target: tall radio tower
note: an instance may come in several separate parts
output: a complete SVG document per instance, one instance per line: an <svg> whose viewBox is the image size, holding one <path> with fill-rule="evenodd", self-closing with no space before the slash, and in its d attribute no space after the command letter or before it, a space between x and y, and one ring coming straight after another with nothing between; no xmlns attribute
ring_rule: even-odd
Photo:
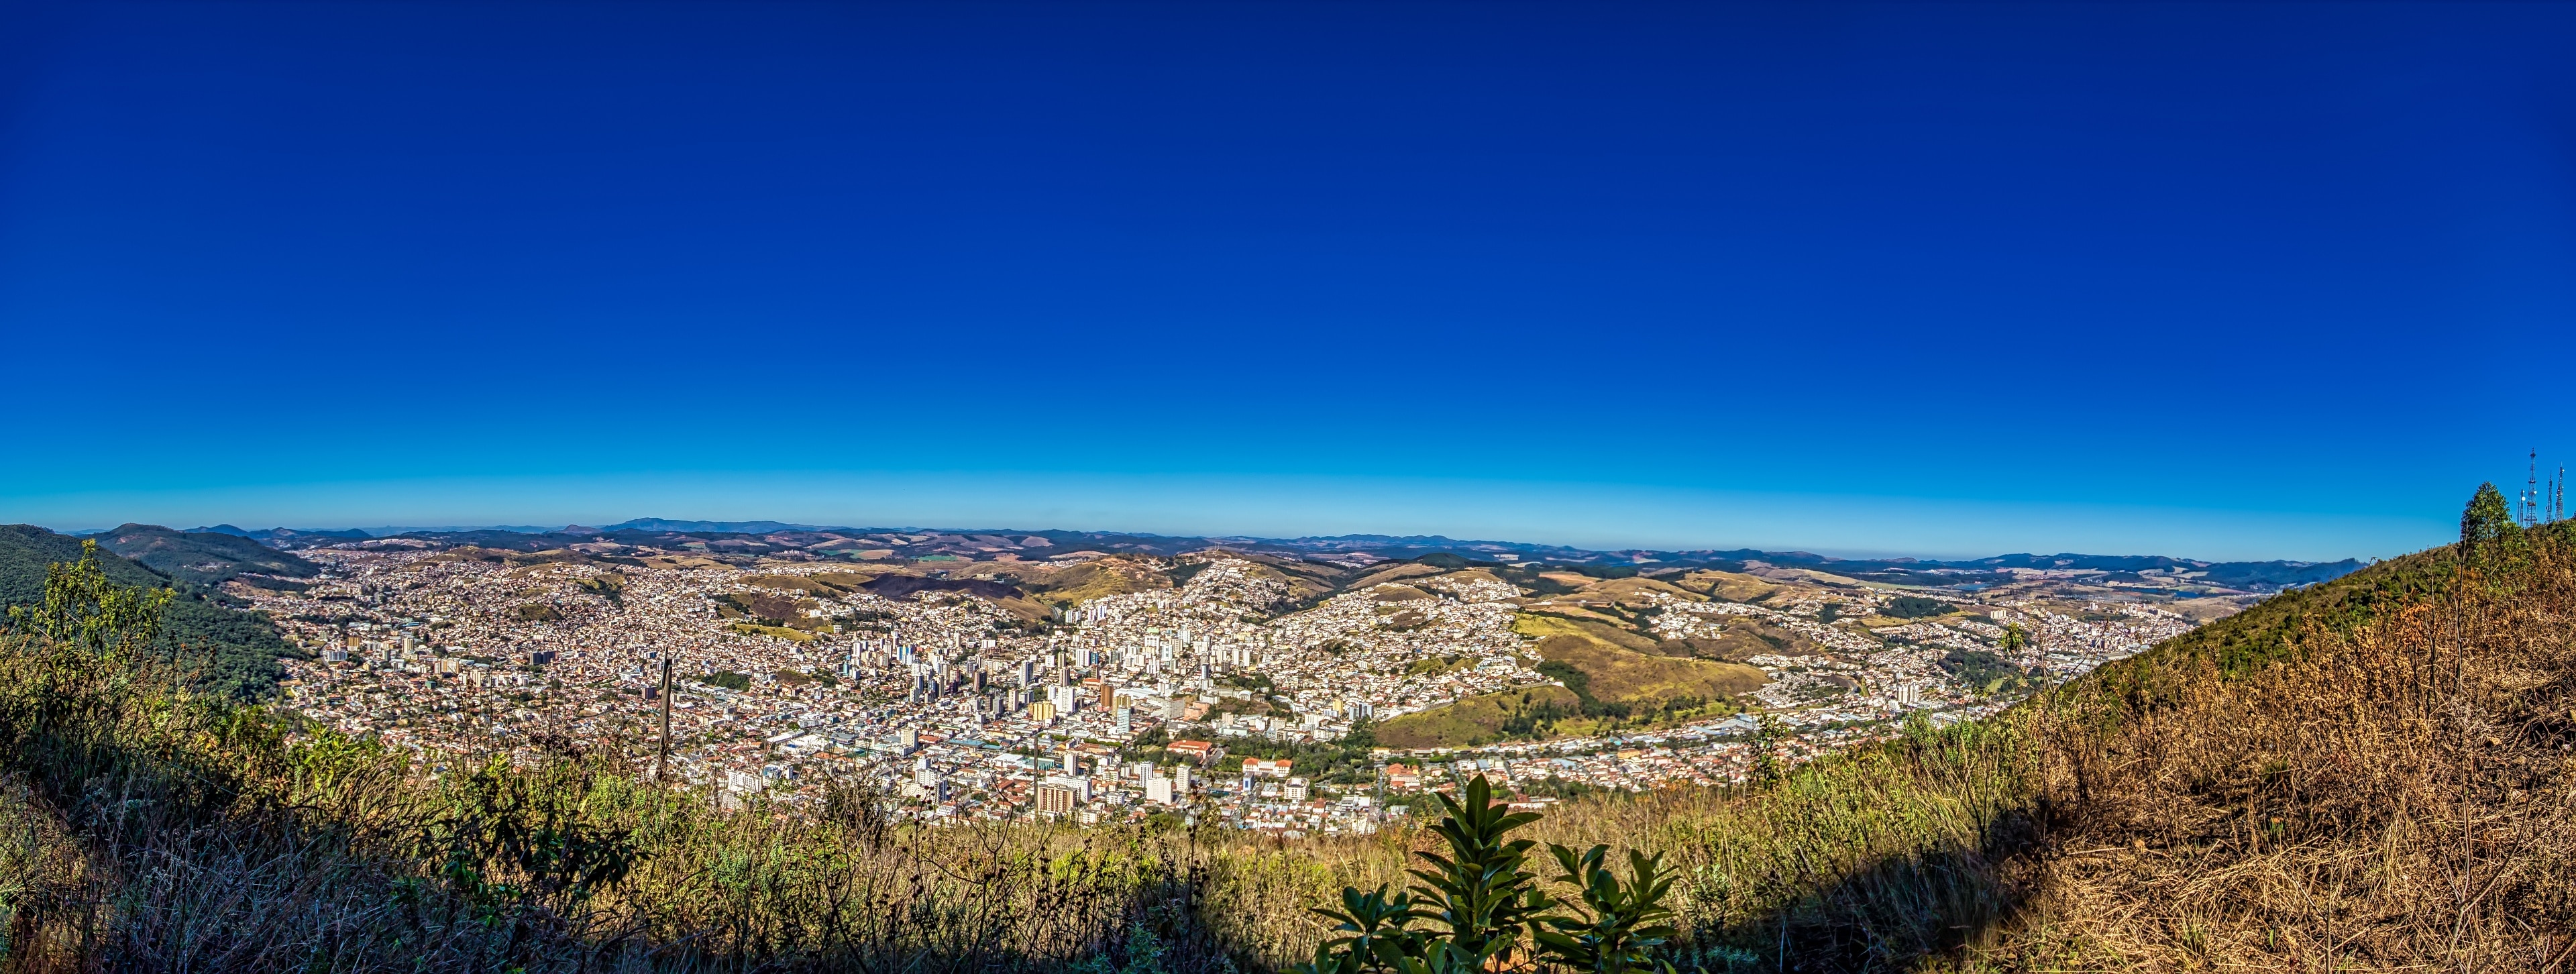
<svg viewBox="0 0 2576 974"><path fill-rule="evenodd" d="M2534 526L2538 522L2539 494L2535 447L2530 454L2530 464L2527 479L2526 489L2523 493L2519 519L2524 527Z"/></svg>

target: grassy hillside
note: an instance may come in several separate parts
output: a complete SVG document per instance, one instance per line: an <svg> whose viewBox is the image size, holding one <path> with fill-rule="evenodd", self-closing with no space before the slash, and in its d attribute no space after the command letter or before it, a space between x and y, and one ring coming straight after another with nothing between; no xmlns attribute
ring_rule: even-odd
<svg viewBox="0 0 2576 974"><path fill-rule="evenodd" d="M1695 845L1734 891L1784 890L1792 899L1736 894L1716 914L1763 919L1720 926L1719 936L1755 950L1766 940L1828 969L1903 964L2033 970L2188 969L2555 969L2569 956L2576 855L2576 761L2576 543L2554 526L2465 560L2449 549L2419 554L2272 600L2079 680L1986 723L1819 763L1771 789L1714 807L1708 820L1763 823L1751 839Z"/></svg>
<svg viewBox="0 0 2576 974"><path fill-rule="evenodd" d="M1394 748L1465 747L1507 739L1513 719L1535 708L1551 706L1571 710L1580 707L1581 700L1574 692L1558 687L1545 685L1471 697L1446 706L1393 718L1375 726L1373 733L1378 744Z"/></svg>
<svg viewBox="0 0 2576 974"><path fill-rule="evenodd" d="M1541 615L1522 615L1515 620L1514 630L1538 639L1538 649L1546 662L1568 664L1586 675L1591 696L1607 701L1639 703L1685 696L1712 700L1758 689L1769 681L1761 670L1741 664L1661 655L1662 644L1597 623L1565 620Z"/></svg>
<svg viewBox="0 0 2576 974"><path fill-rule="evenodd" d="M1688 573L1680 579L1683 586L1726 601L1743 602L1757 601L1779 590L1779 585L1754 576L1731 572L1712 570L1701 570Z"/></svg>
<svg viewBox="0 0 2576 974"><path fill-rule="evenodd" d="M1146 564L1129 558L1111 557L1050 570L1036 568L1024 569L1025 586L1045 601L1060 605L1074 605L1086 600L1124 593L1171 587L1170 579Z"/></svg>
<svg viewBox="0 0 2576 974"><path fill-rule="evenodd" d="M310 578L320 573L319 567L290 553L274 550L247 538L221 533L188 533L157 526L130 523L96 536L102 548L182 582L201 587L215 587L246 572L292 578Z"/></svg>
<svg viewBox="0 0 2576 974"><path fill-rule="evenodd" d="M178 587L182 594L171 603L155 649L194 672L199 686L221 694L248 699L266 695L285 674L277 659L293 652L265 616L224 607L219 596L130 560L109 553L100 559L109 579L123 585L146 587ZM81 552L80 539L27 525L0 526L0 606L30 606L41 600L49 563L77 561Z"/></svg>
<svg viewBox="0 0 2576 974"><path fill-rule="evenodd" d="M1553 615L1524 614L1515 619L1514 630L1538 640L1540 672L1563 683L1476 696L1442 707L1390 719L1376 728L1378 742L1395 748L1464 747L1510 740L1599 733L1618 727L1662 723L1729 709L1728 698L1760 688L1769 680L1761 670L1736 663L1699 659L1690 645L1668 646L1605 623ZM1381 600L1431 597L1407 586L1387 585L1375 590Z"/></svg>

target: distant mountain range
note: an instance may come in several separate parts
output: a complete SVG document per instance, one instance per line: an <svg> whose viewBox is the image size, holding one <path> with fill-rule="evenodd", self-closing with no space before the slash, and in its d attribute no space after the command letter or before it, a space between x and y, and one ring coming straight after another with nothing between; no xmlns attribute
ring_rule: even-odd
<svg viewBox="0 0 2576 974"><path fill-rule="evenodd" d="M219 534L261 541L276 539L307 537L364 538L375 536L368 531L357 529L340 529L336 530L272 528L255 531L246 530L229 524L220 524L215 526L184 529L184 533L198 533Z"/></svg>
<svg viewBox="0 0 2576 974"><path fill-rule="evenodd" d="M739 522L670 520L657 518L638 518L610 526L604 530L611 530L747 533L764 533L784 531L846 531L854 529L792 524L772 521L743 521Z"/></svg>
<svg viewBox="0 0 2576 974"><path fill-rule="evenodd" d="M693 551L720 558L793 557L878 560L1037 560L1117 554L1168 556L1214 547L1327 561L1409 560L1434 555L1503 563L1560 563L1596 573L1607 571L1652 574L1673 568L1804 568L1880 583L1975 589L2039 573L2096 576L2105 581L2148 586L2170 581L2259 593L2327 581L2363 567L2357 559L2320 563L2284 560L2217 562L2167 556L2017 553L1962 560L1841 558L1801 551L1725 550L1602 550L1512 542L1366 534L1279 539L1236 536L1183 536L1063 530L863 528L766 521L713 521L640 518L601 527L568 525L554 529L516 526L365 530L269 529L252 531L224 524L194 531L247 538L281 550L394 538L536 553L587 542Z"/></svg>

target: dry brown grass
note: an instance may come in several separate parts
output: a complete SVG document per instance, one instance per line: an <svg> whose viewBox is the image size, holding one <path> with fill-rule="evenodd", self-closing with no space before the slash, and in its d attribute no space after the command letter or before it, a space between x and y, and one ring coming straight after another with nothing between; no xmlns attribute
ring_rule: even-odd
<svg viewBox="0 0 2576 974"><path fill-rule="evenodd" d="M1747 665L1682 657L1652 655L1579 636L1551 636L1539 642L1538 649L1547 661L1571 664L1589 677L1589 690L1599 699L1619 701L1644 701L1686 696L1704 699L1720 699L1756 690L1769 681L1763 671Z"/></svg>
<svg viewBox="0 0 2576 974"><path fill-rule="evenodd" d="M2523 563L2475 572L2337 625L2333 611L2288 620L2290 643L2261 667L2232 666L2225 650L2167 653L2111 668L2024 716L2045 755L2037 798L2058 820L2045 847L2028 852L2032 906L1998 943L1996 962L2015 967L2334 970L2420 967L2482 971L2565 970L2576 928L2576 623L2576 551L2556 540L2534 546ZM2391 571L2429 575L2451 568L2446 555Z"/></svg>

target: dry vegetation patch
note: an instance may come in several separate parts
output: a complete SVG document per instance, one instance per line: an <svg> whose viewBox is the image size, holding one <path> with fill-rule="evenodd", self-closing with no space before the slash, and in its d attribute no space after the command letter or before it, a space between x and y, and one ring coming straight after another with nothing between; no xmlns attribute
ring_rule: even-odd
<svg viewBox="0 0 2576 974"><path fill-rule="evenodd" d="M1369 572L1350 582L1348 589L1361 590L1380 584L1441 574L1446 570L1436 566L1414 562L1404 562Z"/></svg>
<svg viewBox="0 0 2576 974"><path fill-rule="evenodd" d="M1369 591L1370 597L1374 602L1387 603L1435 599L1438 597L1421 589L1401 584L1380 584Z"/></svg>
<svg viewBox="0 0 2576 974"><path fill-rule="evenodd" d="M1377 726L1374 732L1379 744L1399 748L1459 747L1501 739L1505 720L1514 713L1539 704L1570 708L1579 705L1579 697L1560 686L1543 685L1469 697L1442 707L1397 717Z"/></svg>
<svg viewBox="0 0 2576 974"><path fill-rule="evenodd" d="M1570 664L1588 676L1591 695L1603 701L1632 702L1690 697L1706 700L1720 699L1755 690L1770 681L1761 670L1741 664L1646 654L1579 635L1555 635L1539 641L1538 650L1547 661Z"/></svg>

